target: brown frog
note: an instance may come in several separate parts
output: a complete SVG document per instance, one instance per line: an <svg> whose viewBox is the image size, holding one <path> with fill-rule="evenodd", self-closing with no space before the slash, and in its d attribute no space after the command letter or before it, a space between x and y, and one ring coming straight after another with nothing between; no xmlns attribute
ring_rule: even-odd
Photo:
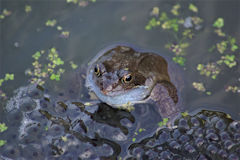
<svg viewBox="0 0 240 160"><path fill-rule="evenodd" d="M141 52L127 45L115 45L107 48L98 53L92 60L89 64L87 72L86 81L86 86L90 91L94 92L99 99L104 102L114 107L122 106L127 104L146 103L152 103L156 105L159 112L162 118L173 118L180 112L180 108L178 104L179 98L176 87L171 81L170 76L168 72L168 63L162 56L152 53L145 52Z"/></svg>

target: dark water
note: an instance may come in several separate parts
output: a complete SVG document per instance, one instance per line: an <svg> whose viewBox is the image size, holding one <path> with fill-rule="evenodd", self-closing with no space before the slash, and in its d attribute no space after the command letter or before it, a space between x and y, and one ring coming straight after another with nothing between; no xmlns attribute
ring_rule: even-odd
<svg viewBox="0 0 240 160"><path fill-rule="evenodd" d="M96 159L109 157L113 159L117 157L125 157L133 138L136 138L136 143L145 138L153 136L158 126L157 124L161 119L152 106L144 105L139 106L131 113L121 110L116 110L106 105L101 104L83 108L82 101L89 99L86 89L75 78L79 76L77 71L72 71L68 66L63 81L54 83L50 82L43 91L33 86L29 86L28 77L24 73L26 69L31 67L33 61L32 56L36 51L56 47L60 56L66 63L71 60L80 65L85 64L101 49L116 42L127 42L144 49L152 50L164 56L172 57L174 55L163 47L174 38L170 34L159 29L145 31L145 26L149 19L149 14L153 6L159 6L160 10L168 11L177 2L171 1L98 1L83 8L60 0L50 1L42 1L0 0L0 11L6 8L13 13L0 22L0 78L4 77L5 73L14 73L15 79L6 83L2 88L12 99L7 103L2 103L0 109L0 122L8 125L8 130L0 134L0 138L8 141L0 150L2 156L14 159L21 157L28 159L66 159L70 157L74 159ZM240 40L240 2L236 0L224 1L196 1L199 11L199 16L204 20L202 29L192 41L190 46L187 50L187 61L185 66L184 75L185 84L183 93L184 109L196 113L203 109L222 111L231 115L232 119L239 120L240 106L239 94L226 93L223 86L237 82L239 75L239 67L227 69L220 74L215 81L200 75L196 69L197 63L207 63L215 57L206 51L215 43L220 40L212 35L212 23L218 17L224 18L225 22L224 31L228 34L237 38L238 45ZM71 32L68 39L59 38L59 32L56 28L46 27L45 22L49 19L57 19L58 25ZM202 81L207 83L207 87L211 89L213 95L209 96L194 90L191 84L195 81ZM27 4L32 6L32 12L26 14L23 7ZM146 129L137 135L134 133L141 128ZM181 6L187 5L189 1L182 1ZM59 101L65 103L67 108L63 105L57 104ZM87 95L79 101L81 94ZM234 132L231 137L235 144ZM121 20L122 16L126 16L126 20ZM232 150L226 151L231 155ZM219 144L219 148L225 145ZM63 138L67 138L66 143Z"/></svg>

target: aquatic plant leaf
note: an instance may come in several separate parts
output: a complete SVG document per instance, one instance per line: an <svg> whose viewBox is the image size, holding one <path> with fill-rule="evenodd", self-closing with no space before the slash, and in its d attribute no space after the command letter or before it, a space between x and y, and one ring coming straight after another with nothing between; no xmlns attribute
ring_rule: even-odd
<svg viewBox="0 0 240 160"><path fill-rule="evenodd" d="M3 140L0 140L0 147L6 144L7 141Z"/></svg>
<svg viewBox="0 0 240 160"><path fill-rule="evenodd" d="M190 3L189 6L189 10L190 10L196 13L198 12L198 9L194 4Z"/></svg>
<svg viewBox="0 0 240 160"><path fill-rule="evenodd" d="M0 132L3 132L7 130L8 128L5 123L0 123Z"/></svg>
<svg viewBox="0 0 240 160"><path fill-rule="evenodd" d="M214 22L213 26L217 28L222 28L224 25L224 19L223 18L219 18Z"/></svg>

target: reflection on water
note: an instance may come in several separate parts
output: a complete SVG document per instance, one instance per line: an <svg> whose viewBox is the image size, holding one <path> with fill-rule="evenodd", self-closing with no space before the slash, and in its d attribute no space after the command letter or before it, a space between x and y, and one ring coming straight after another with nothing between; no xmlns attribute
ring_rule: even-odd
<svg viewBox="0 0 240 160"><path fill-rule="evenodd" d="M172 38L168 34L161 32L157 29L147 32L144 28L147 22L150 10L157 5L167 10L171 8L173 2L162 1L158 2L135 1L131 2L122 1L112 2L95 2L83 9L71 4L66 4L65 1L42 2L30 1L4 1L0 0L0 9L6 8L12 11L11 15L0 21L0 79L6 73L15 73L15 80L2 88L11 99L6 102L0 101L0 123L5 123L9 128L0 134L0 140L7 140L6 144L0 147L0 159L20 159L20 157L27 159L74 159L113 159L120 156L135 159L132 157L141 157L150 159L156 157L181 159L181 157L186 155L186 159L199 156L200 159L220 159L226 157L231 160L240 158L239 136L240 132L238 119L240 110L238 106L240 96L224 92L224 85L234 81L238 75L239 69L234 68L220 76L220 80L208 82L208 87L213 89L213 95L207 96L199 93L192 88L191 83L197 79L208 81L195 72L196 64L211 59L210 54L204 51L209 50L209 43L216 40L208 36L210 28L208 24L218 17L224 17L227 32L240 38L239 21L236 17L239 13L239 1L226 1L205 3L200 1L196 3L202 11L200 15L204 20L204 27L189 48L185 73L184 100L187 110L194 111L197 115L187 116L176 121L178 128L170 129L165 128L156 132L161 118L153 107L149 105L139 104L134 111L128 112L112 108L104 103L100 103L92 106L84 106L84 102L91 99L82 85L65 81L50 84L44 88L28 85L28 77L24 76L24 71L32 65L32 54L39 50L55 47L61 51L61 58L67 61L72 60L79 65L86 62L102 48L117 41L128 42L147 49L151 49L162 55L167 56L168 52L163 46ZM68 39L59 38L59 31L53 28L44 26L46 21L54 18L58 20L58 24L70 32ZM199 112L201 108L222 111L230 114L232 118L223 113L207 111ZM32 11L26 15L24 8L26 4L32 5Z"/></svg>

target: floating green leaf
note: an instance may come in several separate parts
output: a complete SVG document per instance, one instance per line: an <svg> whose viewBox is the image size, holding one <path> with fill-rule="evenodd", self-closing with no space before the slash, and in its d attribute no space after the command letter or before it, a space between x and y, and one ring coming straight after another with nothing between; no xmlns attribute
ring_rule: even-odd
<svg viewBox="0 0 240 160"><path fill-rule="evenodd" d="M75 69L79 66L77 65L72 61L70 61L70 66L71 64L72 69Z"/></svg>
<svg viewBox="0 0 240 160"><path fill-rule="evenodd" d="M188 116L190 114L186 111L184 112L183 112L180 114L184 117Z"/></svg>
<svg viewBox="0 0 240 160"><path fill-rule="evenodd" d="M4 80L6 81L10 80L14 80L14 74L12 74L6 73L5 76Z"/></svg>
<svg viewBox="0 0 240 160"><path fill-rule="evenodd" d="M28 13L32 11L32 9L30 5L25 5L25 12Z"/></svg>
<svg viewBox="0 0 240 160"><path fill-rule="evenodd" d="M221 53L225 53L224 52L227 48L228 41L221 41L221 42L216 44L217 48L217 49L219 52L219 53L223 54Z"/></svg>
<svg viewBox="0 0 240 160"><path fill-rule="evenodd" d="M135 142L136 140L135 136L133 139L132 137L132 142Z"/></svg>
<svg viewBox="0 0 240 160"><path fill-rule="evenodd" d="M202 92L205 92L206 90L203 84L204 83L193 82L192 84L195 89Z"/></svg>
<svg viewBox="0 0 240 160"><path fill-rule="evenodd" d="M212 79L216 79L217 75L219 74L221 70L220 69L217 65L217 63L209 63L205 65L201 64L198 64L197 66L197 70L200 71L200 75L204 75L208 77L211 76Z"/></svg>
<svg viewBox="0 0 240 160"><path fill-rule="evenodd" d="M151 15L156 16L160 15L159 14L159 8L157 7L153 7L152 12L151 10Z"/></svg>
<svg viewBox="0 0 240 160"><path fill-rule="evenodd" d="M55 80L58 81L60 80L60 75L58 74L52 74L50 77L51 80Z"/></svg>
<svg viewBox="0 0 240 160"><path fill-rule="evenodd" d="M228 42L230 43L231 47L231 51L233 51L233 52L237 50L238 48L238 46L236 44L236 39L230 36L229 35Z"/></svg>
<svg viewBox="0 0 240 160"><path fill-rule="evenodd" d="M168 17L166 12L162 12L160 17L159 18L160 21L164 21L168 20Z"/></svg>
<svg viewBox="0 0 240 160"><path fill-rule="evenodd" d="M41 56L41 55L40 51L38 51L33 55L31 56L36 60L38 60Z"/></svg>
<svg viewBox="0 0 240 160"><path fill-rule="evenodd" d="M6 144L7 141L3 140L0 140L0 147Z"/></svg>
<svg viewBox="0 0 240 160"><path fill-rule="evenodd" d="M169 119L167 118L163 118L163 121L160 121L158 124L159 128L160 127L167 125L167 123Z"/></svg>
<svg viewBox="0 0 240 160"><path fill-rule="evenodd" d="M177 5L174 5L171 11L172 14L176 16L180 15L179 14L178 10L179 10L181 6L179 4L175 4Z"/></svg>
<svg viewBox="0 0 240 160"><path fill-rule="evenodd" d="M179 64L180 66L184 66L185 64L186 59L183 57L177 56L172 58L174 62Z"/></svg>
<svg viewBox="0 0 240 160"><path fill-rule="evenodd" d="M6 123L0 123L0 133L5 131L9 128L4 124Z"/></svg>
<svg viewBox="0 0 240 160"><path fill-rule="evenodd" d="M78 0L66 0L67 3L72 3L77 4L78 2Z"/></svg>
<svg viewBox="0 0 240 160"><path fill-rule="evenodd" d="M223 18L219 18L214 22L213 26L217 28L222 28L224 25L224 19Z"/></svg>
<svg viewBox="0 0 240 160"><path fill-rule="evenodd" d="M44 24L47 26L54 27L56 25L57 21L56 19L51 19L53 20L46 20L48 21Z"/></svg>
<svg viewBox="0 0 240 160"><path fill-rule="evenodd" d="M190 3L189 6L189 10L190 10L196 13L198 12L198 9L194 4Z"/></svg>

